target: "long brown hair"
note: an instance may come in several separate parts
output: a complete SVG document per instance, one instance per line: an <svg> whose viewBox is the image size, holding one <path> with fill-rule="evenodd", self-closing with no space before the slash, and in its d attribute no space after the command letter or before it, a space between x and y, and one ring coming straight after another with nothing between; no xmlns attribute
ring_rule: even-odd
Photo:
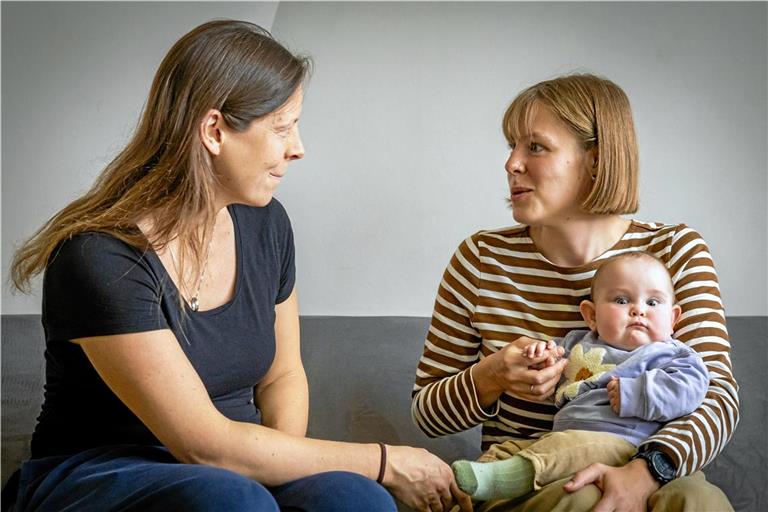
<svg viewBox="0 0 768 512"><path fill-rule="evenodd" d="M64 241L85 231L107 233L135 247L145 250L151 245L160 250L172 239L177 237L185 254L189 254L195 267L200 268L204 250L204 240L213 224L215 216L213 196L217 180L208 154L198 136L198 127L209 109L218 109L229 127L236 131L245 131L252 121L276 110L285 103L309 75L311 62L307 57L294 55L273 39L268 31L247 21L214 20L199 26L185 35L174 44L158 68L136 131L128 144L106 167L86 194L75 200L51 218L15 252L11 268L11 278L16 289L29 292L31 278L44 270L56 249ZM148 218L152 221L152 239L148 240L137 226L138 221ZM180 259L180 275L184 275L183 255Z"/></svg>

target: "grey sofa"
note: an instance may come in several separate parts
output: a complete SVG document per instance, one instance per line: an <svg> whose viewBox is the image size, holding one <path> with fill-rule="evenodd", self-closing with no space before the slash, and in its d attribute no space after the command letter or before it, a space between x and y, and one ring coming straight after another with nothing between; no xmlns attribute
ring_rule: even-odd
<svg viewBox="0 0 768 512"><path fill-rule="evenodd" d="M310 385L310 436L335 440L376 441L425 447L448 461L458 458L475 458L479 453L479 429L439 439L429 439L414 426L410 418L410 392L416 365L428 325L428 318L380 317L302 317L302 351ZM741 421L733 439L717 460L706 468L707 477L725 491L737 511L768 511L768 435L768 400L765 389L768 361L767 337L768 317L735 317L728 320L733 344L733 363L741 388ZM2 315L2 483L27 455L30 436L42 397L42 387L44 379L43 336L39 315Z"/></svg>

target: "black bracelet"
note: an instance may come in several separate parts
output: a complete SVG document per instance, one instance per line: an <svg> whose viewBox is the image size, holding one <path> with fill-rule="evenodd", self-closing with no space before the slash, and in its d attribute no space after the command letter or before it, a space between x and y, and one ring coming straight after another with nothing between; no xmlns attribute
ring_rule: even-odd
<svg viewBox="0 0 768 512"><path fill-rule="evenodd" d="M382 442L378 442L381 452L380 462L380 466L378 476L376 480L377 483L382 484L383 482L386 467L387 455L386 445Z"/></svg>

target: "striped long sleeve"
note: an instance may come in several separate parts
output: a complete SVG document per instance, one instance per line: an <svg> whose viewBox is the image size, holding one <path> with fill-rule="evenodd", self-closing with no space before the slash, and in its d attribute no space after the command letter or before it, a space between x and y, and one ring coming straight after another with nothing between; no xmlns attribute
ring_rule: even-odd
<svg viewBox="0 0 768 512"><path fill-rule="evenodd" d="M643 444L652 443L659 446L676 461L679 476L691 474L709 463L719 454L730 439L738 421L738 387L733 375L730 357L730 344L725 322L725 316L713 261L706 243L698 233L685 226L679 226L675 232L669 249L667 265L673 278L677 303L681 306L682 314L677 324L674 336L701 354L710 375L710 382L705 399L700 407L691 414L672 421Z"/></svg>
<svg viewBox="0 0 768 512"><path fill-rule="evenodd" d="M454 433L482 424L482 449L510 438L535 438L551 430L555 409L552 403L529 402L507 393L503 393L491 411L480 408L472 377L472 368L476 362L522 336L546 340L564 336L569 330L586 327L579 311L579 302L589 297L590 283L595 270L608 257L625 251L642 250L653 253L665 262L673 277L678 302L683 311L674 336L701 353L712 377L705 403L691 415L671 422L648 441L658 444L676 460L681 475L693 472L712 460L730 438L738 418L737 387L731 371L728 339L716 275L706 244L696 232L682 225L651 224L632 221L628 231L611 249L589 264L574 268L557 267L538 252L525 226L476 233L461 244L451 259L439 286L432 319L418 367L412 395L412 413L415 423L428 435L434 437Z"/></svg>
<svg viewBox="0 0 768 512"><path fill-rule="evenodd" d="M463 431L491 418L493 414L485 413L479 403L471 375L471 367L479 359L481 335L472 325L471 319L477 301L479 272L478 249L471 237L461 245L452 258L443 276L435 303L433 317L426 337L424 352L417 370L412 406L412 414L416 423L427 435L434 437ZM425 383L432 383L428 388L420 392Z"/></svg>

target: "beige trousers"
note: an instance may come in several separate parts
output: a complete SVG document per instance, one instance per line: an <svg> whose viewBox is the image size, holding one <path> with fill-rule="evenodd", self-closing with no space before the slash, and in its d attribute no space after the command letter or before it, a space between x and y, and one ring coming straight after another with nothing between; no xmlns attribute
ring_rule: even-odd
<svg viewBox="0 0 768 512"><path fill-rule="evenodd" d="M587 512L592 510L603 496L601 492L595 485L589 485L573 493L567 493L562 486L569 481L572 474L595 462L616 466L625 464L636 450L632 444L615 435L603 433L572 430L547 434L536 440L510 440L493 446L477 460L484 462L506 459L514 455L521 455L531 461L536 473L534 486L538 491L518 499L487 502L478 509L482 512ZM657 490L648 500L648 510L656 512L733 512L732 508L726 496L720 489L706 481L704 474L700 471L690 476L678 478Z"/></svg>
<svg viewBox="0 0 768 512"><path fill-rule="evenodd" d="M581 430L568 430L560 432L551 432L534 441L509 441L491 446L489 450L480 457L479 461L488 462L504 460L516 455L526 458L532 463L535 472L534 489L539 490L544 486L557 480L568 477L589 465L598 462L613 466L625 464L636 451L636 447L619 436L607 433Z"/></svg>

